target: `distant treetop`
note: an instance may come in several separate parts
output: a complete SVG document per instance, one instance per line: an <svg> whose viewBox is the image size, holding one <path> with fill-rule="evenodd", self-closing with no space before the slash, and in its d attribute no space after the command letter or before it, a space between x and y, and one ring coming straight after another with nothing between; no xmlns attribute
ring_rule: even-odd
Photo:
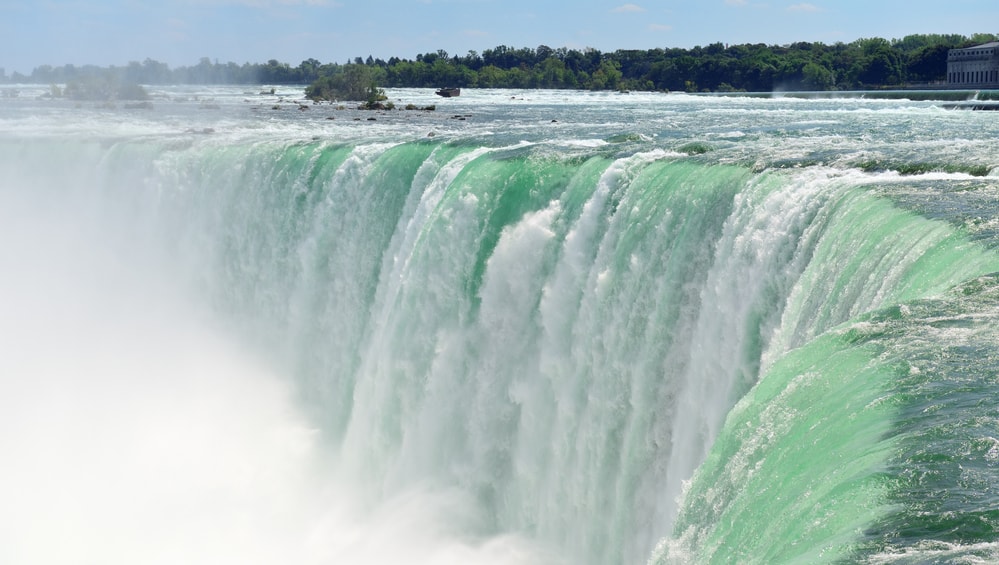
<svg viewBox="0 0 999 565"><path fill-rule="evenodd" d="M121 84L289 84L310 85L310 96L367 100L383 87L439 87L540 88L683 91L845 90L927 85L945 81L947 50L996 41L996 34L955 35L919 34L898 39L864 38L848 43L825 44L801 42L788 45L743 44L733 45L718 43L686 49L658 48L647 50L620 50L606 53L590 48L579 50L541 45L535 48L513 48L504 45L454 56L443 50L417 55L415 59L359 57L345 63L323 63L311 57L294 67L273 59L263 64L214 62L203 57L197 65L173 69L151 58L122 67L39 66L29 75L0 75L0 81L66 84L96 75ZM359 90L339 91L347 83L363 84Z"/></svg>

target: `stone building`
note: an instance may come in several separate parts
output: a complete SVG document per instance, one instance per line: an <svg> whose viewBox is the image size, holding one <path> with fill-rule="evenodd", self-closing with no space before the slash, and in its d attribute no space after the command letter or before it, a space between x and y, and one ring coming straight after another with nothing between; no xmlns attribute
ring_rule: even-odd
<svg viewBox="0 0 999 565"><path fill-rule="evenodd" d="M948 86L963 88L999 88L999 42L992 42L981 45L962 49L951 49L948 53L947 82Z"/></svg>

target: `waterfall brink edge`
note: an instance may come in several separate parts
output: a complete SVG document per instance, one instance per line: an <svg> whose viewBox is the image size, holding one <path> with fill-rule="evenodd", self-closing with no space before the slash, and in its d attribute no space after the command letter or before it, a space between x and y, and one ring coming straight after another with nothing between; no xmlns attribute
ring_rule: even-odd
<svg viewBox="0 0 999 565"><path fill-rule="evenodd" d="M841 508L837 521L820 522L815 536L846 552L900 549L876 533L900 504L898 485L882 478L893 468L887 437L909 408L891 402L897 367L882 358L903 345L870 350L870 341L848 337L884 309L912 309L999 268L999 260L950 225L903 210L872 188L878 176L817 167L802 172L762 171L654 150L621 155L600 151L566 158L537 143L495 147L429 142L349 145L275 142L217 144L209 140L169 145L140 141L4 147L16 184L37 189L29 195L7 193L8 223L4 249L11 270L28 257L47 257L66 268L29 270L4 293L34 299L14 320L40 319L65 329L45 338L44 326L13 371L51 379L93 405L83 412L117 411L111 399L137 373L143 386L171 383L181 406L204 398L204 382L218 395L252 392L281 400L239 401L248 413L272 413L263 432L245 412L227 413L219 396L183 436L241 421L252 437L277 433L273 451L250 449L232 459L237 468L266 469L270 458L301 463L246 478L248 488L293 482L304 484L263 503L280 505L290 498L308 516L289 540L319 555L351 551L377 543L332 518L304 492L351 493L346 512L374 516L368 527L425 547L428 563L468 556L503 562L640 562L652 555L697 560L739 538L689 515L720 495L697 485L725 469L728 485L744 479L736 466L776 465L801 433L785 408L797 391L824 385L837 410L870 393L871 417L843 448L865 452L848 470L865 479L802 487L804 492L844 489L870 503ZM102 355L94 368L42 367L44 343L70 343L81 338ZM90 433L123 440L117 447L58 429L37 439L57 445L78 442L99 450L142 451L117 433L118 422ZM737 437L741 419L768 418L778 443ZM203 334L187 346L194 363L156 372L182 335ZM124 335L142 335L135 364L110 373ZM46 298L69 290L67 304L93 304L73 325ZM822 381L845 370L859 384L867 367L877 375L863 392ZM746 537L777 544L794 534L743 522ZM679 515L679 539L670 556L652 551ZM756 513L763 501L729 489L730 505ZM152 429L178 424L166 407L145 412ZM231 382L232 374L263 373L261 388ZM44 397L46 388L11 386L13 397ZM95 324L109 335L87 329L117 308L124 321ZM151 409L161 402L137 391L134 405ZM836 418L816 413L803 422L828 427ZM165 440L138 425L143 445ZM403 536L419 527L429 507L429 533ZM66 160L56 171L45 171L54 151ZM768 555L744 542L742 558ZM202 355L227 350L217 368ZM13 425L33 421L27 414L12 412ZM189 460L203 456L167 449L165 453ZM83 379L96 382L95 392L75 388ZM94 473L114 463L97 457ZM779 468L755 476L782 477ZM164 310L146 315L149 302Z"/></svg>

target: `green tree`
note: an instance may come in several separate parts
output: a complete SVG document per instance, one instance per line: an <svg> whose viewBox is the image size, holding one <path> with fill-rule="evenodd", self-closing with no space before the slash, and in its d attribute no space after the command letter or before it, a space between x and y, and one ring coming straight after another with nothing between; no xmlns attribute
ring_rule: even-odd
<svg viewBox="0 0 999 565"><path fill-rule="evenodd" d="M540 62L538 66L540 81L545 88L563 88L568 86L575 81L567 77L573 76L566 68L564 63L552 55Z"/></svg>
<svg viewBox="0 0 999 565"><path fill-rule="evenodd" d="M499 88L505 86L507 81L506 76L506 72L494 65L487 65L479 70L477 78L478 86L484 88Z"/></svg>
<svg viewBox="0 0 999 565"><path fill-rule="evenodd" d="M588 87L593 90L614 89L618 89L623 75L619 69L619 64L610 60L605 60L600 63L598 68L590 77Z"/></svg>
<svg viewBox="0 0 999 565"><path fill-rule="evenodd" d="M803 82L806 87L819 90L829 90L834 86L835 80L833 72L828 68L813 62L809 62L802 68Z"/></svg>
<svg viewBox="0 0 999 565"><path fill-rule="evenodd" d="M907 76L910 81L932 82L946 79L947 59L950 47L945 44L937 44L921 48L910 55L906 66Z"/></svg>
<svg viewBox="0 0 999 565"><path fill-rule="evenodd" d="M383 97L384 93L378 88L378 68L354 64L348 64L341 67L333 74L323 76L306 88L306 96L314 100L331 100L370 101L374 98Z"/></svg>

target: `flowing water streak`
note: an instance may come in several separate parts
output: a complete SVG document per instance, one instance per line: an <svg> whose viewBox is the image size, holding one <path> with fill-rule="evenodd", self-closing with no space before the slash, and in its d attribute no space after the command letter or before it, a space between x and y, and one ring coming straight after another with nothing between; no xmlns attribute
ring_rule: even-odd
<svg viewBox="0 0 999 565"><path fill-rule="evenodd" d="M749 102L680 98L671 121L694 109L697 127L726 139L761 138L712 155L712 145L694 140L707 156L689 157L648 132L594 140L547 140L523 128L450 140L334 141L291 135L32 137L4 140L4 243L5 271L40 256L66 268L33 268L6 284L4 335L14 339L20 326L66 328L27 334L25 353L3 365L23 377L3 380L8 429L35 429L26 442L8 434L0 445L23 461L5 475L39 490L34 471L58 468L60 458L33 460L31 443L131 454L123 460L81 453L79 481L57 493L81 508L59 525L68 552L113 562L134 562L146 546L175 561L266 560L380 562L405 558L418 562L641 562L676 523L676 539L664 541L654 559L772 561L960 551L967 539L935 535L946 548L918 544L925 531L945 531L954 505L971 517L976 507L960 490L989 486L988 453L987 426L941 451L973 454L955 461L929 456L920 397L932 407L939 382L953 382L953 405L965 408L968 382L987 400L984 374L961 372L940 360L954 358L989 372L989 273L999 268L993 253L968 239L954 218L901 210L881 187L907 180L850 169L852 154L808 157L788 170L768 165L837 141L835 136L808 138L812 125L788 124L805 101L759 115ZM2 526L26 541L3 555L16 563L46 554L39 518L56 506L6 489ZM18 405L46 408L44 381L67 391L76 416L51 429ZM47 337L73 361L103 352L83 369L42 364ZM886 119L875 110L844 119L836 108L822 126ZM99 475L120 463L123 493L105 487ZM932 433L945 437L966 411L953 410ZM107 543L105 534L127 523L128 542ZM135 353L135 363L111 371L123 347ZM931 508L906 496L910 490L947 503ZM616 119L581 128L620 128L628 119ZM541 115L559 106L538 104L529 111ZM189 511L162 514L173 500ZM112 511L92 520L103 499ZM945 182L968 183L967 175L954 173ZM146 460L174 473L155 474ZM92 305L72 319L75 304ZM941 128L960 128L946 115Z"/></svg>
<svg viewBox="0 0 999 565"><path fill-rule="evenodd" d="M428 147L403 145L383 151L354 151L334 176L364 186L374 177L384 190L387 177L413 179L408 196L390 207L359 204L373 190L362 187L346 206L334 201L301 245L281 234L264 248L303 249L298 256L312 257L315 233L322 233L324 265L312 287L328 294L311 320L345 320L350 343L367 343L359 361L336 349L322 353L320 366L304 366L321 410L349 402L343 456L359 484L367 484L375 501L400 495L418 483L440 490L456 484L474 496L479 534L518 530L573 550L571 559L638 560L672 522L680 486L704 456L730 405L753 384L763 360L881 303L939 291L982 270L974 262L934 279L916 267L930 252L923 243L948 235L939 223L893 224L887 203L855 190L857 180L819 169L796 175L753 175L741 168L674 162L677 157L656 151L616 160L586 159L583 167L522 147L460 154L457 164L427 164ZM236 271L230 277L257 313L279 310L283 299L238 284L253 274ZM587 520L567 522L564 500L586 509ZM782 320L786 303L807 326ZM818 303L796 307L802 292ZM878 230L910 237L884 240ZM905 281L906 272L921 284L913 290ZM347 173L356 163L365 163L362 174ZM927 226L927 236L917 236L912 226ZM390 241L409 241L404 251ZM402 157L416 149L419 160ZM875 275L860 279L857 270Z"/></svg>
<svg viewBox="0 0 999 565"><path fill-rule="evenodd" d="M28 142L5 149L7 178L0 193L2 292L0 332L6 350L0 362L0 440L5 460L0 492L0 555L5 563L54 563L90 560L111 563L225 563L324 562L380 563L403 560L427 563L551 563L550 553L515 535L470 536L468 527L476 517L475 506L457 489L422 490L418 485L373 504L356 492L358 485L341 479L315 423L304 420L281 361L289 346L284 341L250 354L241 339L257 339L261 327L294 310L281 307L295 287L280 278L301 276L282 262L262 268L263 260L273 261L290 224L268 219L292 212L267 199L281 197L266 190L289 164L265 159L275 167L261 171L259 147L166 147L131 142L108 144L80 141L61 146ZM207 290L215 311L230 314L219 320L201 294ZM243 153L232 167L231 152ZM247 331L233 332L233 322Z"/></svg>
<svg viewBox="0 0 999 565"><path fill-rule="evenodd" d="M721 561L764 562L862 560L863 555L875 562L891 561L893 555L919 560L930 554L919 548L922 539L941 517L922 508L926 497L961 500L963 488L941 487L930 494L920 484L929 473L924 453L969 451L994 432L995 419L980 431L964 427L963 418L979 419L956 411L939 423L927 422L926 416L903 417L945 400L972 383L983 399L994 394L978 380L993 371L994 327L994 275L999 259L945 224L925 220L858 189L853 178L821 224L823 233L810 252L811 258L790 294L775 348L784 349L789 339L801 343L789 353L773 352L758 385L728 414L724 430L685 496L676 537L660 548L657 562ZM957 543L979 541L968 532L946 539L952 559L995 555L995 546ZM942 429L961 430L954 439L927 441ZM977 456L948 463L976 467L984 463ZM967 367L937 361L953 356L967 358ZM911 538L891 529L901 526L919 531ZM971 329L965 334L935 330L956 327ZM937 389L912 396L908 387ZM975 486L989 490L988 480L980 476ZM973 504L961 510L975 515ZM875 312L858 318L855 312ZM757 517L770 516L764 524Z"/></svg>

